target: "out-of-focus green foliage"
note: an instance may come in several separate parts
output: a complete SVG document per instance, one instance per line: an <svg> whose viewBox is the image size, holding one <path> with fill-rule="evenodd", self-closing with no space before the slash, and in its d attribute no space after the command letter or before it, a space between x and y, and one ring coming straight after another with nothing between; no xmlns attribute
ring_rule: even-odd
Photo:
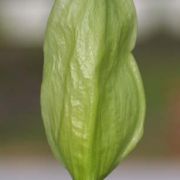
<svg viewBox="0 0 180 180"><path fill-rule="evenodd" d="M57 158L62 160L74 179L77 180L97 180L105 178L134 147L142 136L145 107L144 93L140 76L136 63L131 53L135 43L136 35L136 18L134 6L132 0L91 0L87 1L81 0L56 0L51 14L49 19L44 48L45 57L41 99L42 111L45 127L49 142Z"/></svg>

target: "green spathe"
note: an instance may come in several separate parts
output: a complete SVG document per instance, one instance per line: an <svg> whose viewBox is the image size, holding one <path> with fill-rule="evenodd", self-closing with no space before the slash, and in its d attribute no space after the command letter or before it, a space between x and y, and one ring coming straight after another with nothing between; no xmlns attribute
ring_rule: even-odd
<svg viewBox="0 0 180 180"><path fill-rule="evenodd" d="M134 6L132 0L56 0L50 16L46 33L44 48L44 68L41 98L42 114L49 143L57 158L62 160L74 180L100 180L105 178L134 147L142 136L145 107L144 93L141 78L135 61L131 53L135 43L136 37L136 16Z"/></svg>

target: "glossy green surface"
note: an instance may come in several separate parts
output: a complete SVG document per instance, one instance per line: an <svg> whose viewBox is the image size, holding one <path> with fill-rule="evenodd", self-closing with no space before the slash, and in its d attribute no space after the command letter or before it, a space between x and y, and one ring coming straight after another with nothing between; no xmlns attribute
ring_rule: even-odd
<svg viewBox="0 0 180 180"><path fill-rule="evenodd" d="M44 53L45 59L41 98L42 113L48 140L57 158L62 160L64 164L74 180L100 180L105 178L134 147L142 136L145 107L144 92L139 72L131 52L134 46L136 37L136 16L134 6L132 0L56 0L50 16L46 33L44 49Z"/></svg>

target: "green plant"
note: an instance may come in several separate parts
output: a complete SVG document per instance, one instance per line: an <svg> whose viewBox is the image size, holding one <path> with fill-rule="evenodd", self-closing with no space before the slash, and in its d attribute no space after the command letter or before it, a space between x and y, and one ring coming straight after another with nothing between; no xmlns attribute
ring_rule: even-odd
<svg viewBox="0 0 180 180"><path fill-rule="evenodd" d="M46 33L44 49L44 54L45 58L41 98L42 113L48 140L56 157L62 160L74 180L100 180L105 178L134 147L142 136L145 107L144 93L141 78L135 61L131 53L135 44L136 34L136 16L134 6L132 0L56 0L50 16Z"/></svg>

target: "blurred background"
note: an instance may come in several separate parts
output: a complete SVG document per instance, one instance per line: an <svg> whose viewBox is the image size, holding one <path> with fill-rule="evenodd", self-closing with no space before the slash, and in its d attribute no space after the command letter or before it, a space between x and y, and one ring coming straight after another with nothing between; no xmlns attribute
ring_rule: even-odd
<svg viewBox="0 0 180 180"><path fill-rule="evenodd" d="M66 171L62 168L54 158L47 143L41 117L39 101L41 80L42 76L43 54L42 49L44 33L47 20L53 1L49 0L0 0L0 179L11 180L29 180L33 178L39 180L60 179L71 180ZM149 180L153 178L160 180L180 180L180 0L135 0L139 22L139 31L137 44L134 53L141 71L144 83L147 99L147 111L144 137L135 150L107 179L140 180Z"/></svg>

